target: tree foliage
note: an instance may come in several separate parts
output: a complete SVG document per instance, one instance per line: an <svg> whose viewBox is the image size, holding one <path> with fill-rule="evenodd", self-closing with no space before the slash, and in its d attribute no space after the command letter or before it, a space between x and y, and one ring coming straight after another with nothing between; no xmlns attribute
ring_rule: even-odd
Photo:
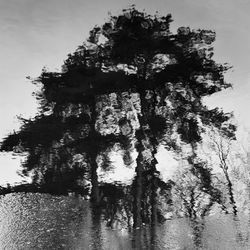
<svg viewBox="0 0 250 250"><path fill-rule="evenodd" d="M132 152L135 148L137 152L136 167L136 175L132 185L133 195L133 210L135 226L139 225L146 220L146 215L151 217L150 221L154 222L157 218L157 199L156 195L159 188L164 190L164 185L159 186L156 155L160 144L164 144L166 148L174 150L180 149L173 135L178 135L182 142L191 146L195 151L195 144L202 140L201 133L203 126L216 127L224 132L227 136L234 137L235 127L228 122L232 114L226 114L218 109L209 109L203 102L203 98L232 86L224 81L223 74L230 67L214 62L213 57L213 49L212 44L215 39L215 32L208 30L192 30L187 27L178 28L177 33L170 32L171 15L161 16L152 16L132 8L123 11L120 15L111 17L104 25L95 27L91 29L88 40L78 47L74 53L69 54L62 67L61 72L50 72L44 69L41 75L32 82L41 86L41 90L35 94L40 104L40 114L32 120L24 121L20 131L5 138L2 144L1 150L12 150L14 146L22 146L23 150L28 151L29 155L24 165L24 172L28 174L34 168L36 172L43 173L41 177L34 177L34 182L43 177L42 182L52 182L56 179L64 183L64 175L69 173L65 169L72 169L74 156L80 153L84 170L78 172L76 179L82 179L86 173L92 182L92 194L96 200L101 199L101 192L98 188L98 178L96 172L99 165L98 156L103 154L103 166L110 164L109 152L113 145L118 143L124 151L124 163L129 166L132 162ZM145 213L145 204L150 200L151 215ZM194 164L196 171L206 172L202 165ZM203 186L209 187L209 178L204 178Z"/></svg>

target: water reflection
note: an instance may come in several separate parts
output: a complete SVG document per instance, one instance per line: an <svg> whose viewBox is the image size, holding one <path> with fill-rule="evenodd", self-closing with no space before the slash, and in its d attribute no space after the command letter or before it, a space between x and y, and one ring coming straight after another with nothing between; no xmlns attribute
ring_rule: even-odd
<svg viewBox="0 0 250 250"><path fill-rule="evenodd" d="M134 229L113 224L113 227L107 226L107 221L102 213L95 208L91 207L89 202L76 197L53 196L46 194L29 194L19 193L17 194L10 194L1 197L0 204L0 249L14 250L19 249L27 250L32 249L69 249L76 250L85 249L95 250L130 249L151 249L156 250L167 249L171 250L178 249L250 249L249 234L250 236L249 223L249 216L242 214L238 216L219 214L198 219L178 218L153 225L145 225L140 228Z"/></svg>
<svg viewBox="0 0 250 250"><path fill-rule="evenodd" d="M117 16L113 16L102 26L93 28L89 33L88 39L67 57L59 71L51 72L44 68L39 76L31 80L38 88L34 95L39 104L38 114L32 119L19 118L22 123L20 130L6 136L0 146L0 151L12 151L16 154L27 154L20 174L31 177L31 183L0 188L0 194L6 194L2 199L2 248L13 249L201 249L210 248L210 241L216 245L211 248L220 249L222 240L217 241L218 234L230 243L226 248L238 245L244 248L244 233L238 213L237 195L233 186L235 182L227 162L231 141L235 139L236 126L230 122L231 113L224 113L219 108L209 109L203 102L203 98L232 86L224 81L224 74L229 66L216 63L212 58L215 33L209 30L193 30L181 27L174 33L170 32L171 15L161 16L153 16L137 11L133 6ZM159 171L158 155L160 146L174 153L183 164L171 178L165 180ZM220 159L219 167L223 174L214 175L209 156L202 160L199 148L203 143L206 130L214 133L216 141L211 136L211 150L216 149ZM99 173L104 171L111 178L110 172L117 170L117 164L125 171L130 168L132 174L129 183L108 183L100 178ZM38 194L16 194L20 192L47 193L57 195L75 194L89 198L89 202L73 197L62 197ZM212 214L220 215L222 212L232 214L211 222ZM224 236L224 229L215 234L220 221L230 232ZM168 169L172 167L165 158L163 168ZM220 143L222 138L227 139L224 144Z"/></svg>

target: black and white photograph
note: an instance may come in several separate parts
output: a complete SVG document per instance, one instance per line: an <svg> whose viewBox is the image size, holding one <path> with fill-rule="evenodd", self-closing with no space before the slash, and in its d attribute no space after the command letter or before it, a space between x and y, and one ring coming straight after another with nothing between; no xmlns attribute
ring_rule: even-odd
<svg viewBox="0 0 250 250"><path fill-rule="evenodd" d="M250 250L250 13L250 0L133 0L0 0L0 250Z"/></svg>

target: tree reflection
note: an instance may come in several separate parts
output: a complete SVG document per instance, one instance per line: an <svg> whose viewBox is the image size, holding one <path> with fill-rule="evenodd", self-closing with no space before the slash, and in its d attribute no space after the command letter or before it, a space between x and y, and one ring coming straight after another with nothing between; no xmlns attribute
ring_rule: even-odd
<svg viewBox="0 0 250 250"><path fill-rule="evenodd" d="M117 16L113 16L103 25L92 29L86 42L81 46L65 60L61 72L50 72L44 68L41 75L32 82L42 87L35 95L40 104L39 113L34 119L27 120L23 119L20 131L5 137L0 150L27 152L28 156L23 165L23 175L31 175L33 184L39 186L41 191L59 194L65 194L73 192L83 195L89 195L94 208L93 221L99 220L103 212L109 226L126 222L127 227L141 228L145 224L150 224L154 228L158 222L165 219L162 205L164 198L168 208L176 206L173 210L180 210L183 215L192 218L205 217L215 202L223 206L220 192L211 183L211 171L198 161L196 150L198 145L202 140L201 132L205 126L223 130L228 137L234 139L235 127L228 122L232 116L217 109L209 109L203 102L203 98L232 86L224 81L223 73L230 67L216 63L212 58L213 50L211 45L215 39L215 32L208 30L191 30L182 26L175 34L170 32L171 15L161 16L151 16L132 7ZM180 153L184 143L193 149L188 158L192 171L183 173L179 180L164 182L157 168L158 162L156 156L160 146L164 145L166 149ZM122 150L124 167L131 166L135 160L135 175L131 185L108 184L100 181L97 170L110 168L110 153L117 143ZM172 185L177 200L172 204L171 195ZM131 156L134 150L137 154L135 159Z"/></svg>
<svg viewBox="0 0 250 250"><path fill-rule="evenodd" d="M203 231L205 227L204 221L201 219L202 220L196 219L192 219L190 222L190 226L192 231L191 234L193 243L195 247L195 249L202 249L204 248L203 235Z"/></svg>

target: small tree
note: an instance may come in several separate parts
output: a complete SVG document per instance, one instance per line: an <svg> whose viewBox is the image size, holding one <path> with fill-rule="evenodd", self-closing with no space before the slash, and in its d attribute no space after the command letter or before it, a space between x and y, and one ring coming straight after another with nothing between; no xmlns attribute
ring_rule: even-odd
<svg viewBox="0 0 250 250"><path fill-rule="evenodd" d="M230 172L232 167L232 163L231 163L233 152L232 154L233 147L232 143L235 138L234 136L228 136L228 134L223 133L223 130L219 131L215 129L211 129L208 133L209 138L208 141L210 149L212 150L214 155L217 159L216 160L218 163L219 168L221 169L225 178L228 192L229 199L233 209L233 212L236 216L237 212L237 208L234 196L233 188L233 184L232 180L230 176Z"/></svg>

